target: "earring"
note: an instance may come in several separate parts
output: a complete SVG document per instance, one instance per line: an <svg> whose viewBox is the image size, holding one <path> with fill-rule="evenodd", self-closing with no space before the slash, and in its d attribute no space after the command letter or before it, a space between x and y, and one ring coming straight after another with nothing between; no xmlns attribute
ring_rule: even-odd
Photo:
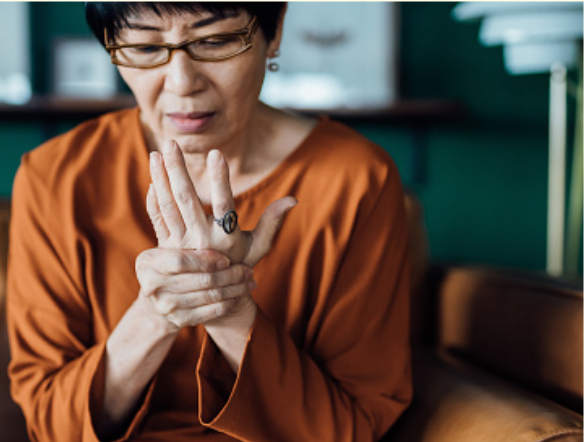
<svg viewBox="0 0 584 442"><path fill-rule="evenodd" d="M267 67L270 72L277 72L279 69L279 64L276 62L270 62ZM278 49L274 51L274 55L270 58L276 58L280 56L280 52Z"/></svg>

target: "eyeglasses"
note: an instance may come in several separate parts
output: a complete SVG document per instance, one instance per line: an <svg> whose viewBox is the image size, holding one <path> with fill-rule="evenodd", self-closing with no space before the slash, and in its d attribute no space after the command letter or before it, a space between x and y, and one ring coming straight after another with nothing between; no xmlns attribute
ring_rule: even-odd
<svg viewBox="0 0 584 442"><path fill-rule="evenodd" d="M169 62L174 51L184 49L193 60L213 62L229 59L246 51L252 47L252 38L258 27L255 15L245 28L234 32L214 34L176 44L159 43L110 45L108 41L107 30L104 31L104 40L106 44L106 49L110 52L111 62L116 65L133 68L145 69L158 67Z"/></svg>

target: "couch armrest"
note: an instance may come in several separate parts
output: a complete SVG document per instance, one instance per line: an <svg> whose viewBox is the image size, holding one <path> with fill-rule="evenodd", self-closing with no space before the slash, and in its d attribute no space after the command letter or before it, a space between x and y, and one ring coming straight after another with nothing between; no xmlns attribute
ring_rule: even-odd
<svg viewBox="0 0 584 442"><path fill-rule="evenodd" d="M539 394L578 412L582 412L583 335L582 286L537 274L482 267L448 267L434 290L438 347L457 353L504 377L522 385Z"/></svg>
<svg viewBox="0 0 584 442"><path fill-rule="evenodd" d="M414 402L382 441L391 442L549 442L582 442L582 419L580 415L526 391L445 353L436 354L429 350L418 350L414 357Z"/></svg>

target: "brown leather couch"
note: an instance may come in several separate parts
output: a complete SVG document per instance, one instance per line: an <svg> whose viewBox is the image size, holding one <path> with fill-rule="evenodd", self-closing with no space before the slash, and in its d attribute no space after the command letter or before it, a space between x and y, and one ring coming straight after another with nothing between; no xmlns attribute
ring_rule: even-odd
<svg viewBox="0 0 584 442"><path fill-rule="evenodd" d="M412 254L412 324L411 331L414 354L414 402L383 440L389 442L582 442L582 363L583 357L582 286L539 275L475 266L449 266L430 263L422 210L415 197L409 193L406 198L410 227L410 246ZM10 399L6 371L9 355L2 309L5 292L6 261L9 203L3 202L0 209L0 442L19 442L27 440L24 422L19 410Z"/></svg>

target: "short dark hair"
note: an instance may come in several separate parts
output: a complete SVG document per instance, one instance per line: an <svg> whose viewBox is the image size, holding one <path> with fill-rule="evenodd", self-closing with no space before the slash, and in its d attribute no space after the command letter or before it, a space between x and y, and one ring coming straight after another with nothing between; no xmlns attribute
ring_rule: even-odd
<svg viewBox="0 0 584 442"><path fill-rule="evenodd" d="M286 6L286 2L265 2L260 2L85 2L85 9L86 20L92 31L99 41L105 46L104 37L104 29L106 29L109 36L113 38L117 37L121 29L128 25L127 19L131 15L146 11L162 16L168 14L193 13L202 13L206 12L220 18L227 17L234 13L246 12L251 16L257 17L259 27L268 42L272 40L275 36L281 14Z"/></svg>

